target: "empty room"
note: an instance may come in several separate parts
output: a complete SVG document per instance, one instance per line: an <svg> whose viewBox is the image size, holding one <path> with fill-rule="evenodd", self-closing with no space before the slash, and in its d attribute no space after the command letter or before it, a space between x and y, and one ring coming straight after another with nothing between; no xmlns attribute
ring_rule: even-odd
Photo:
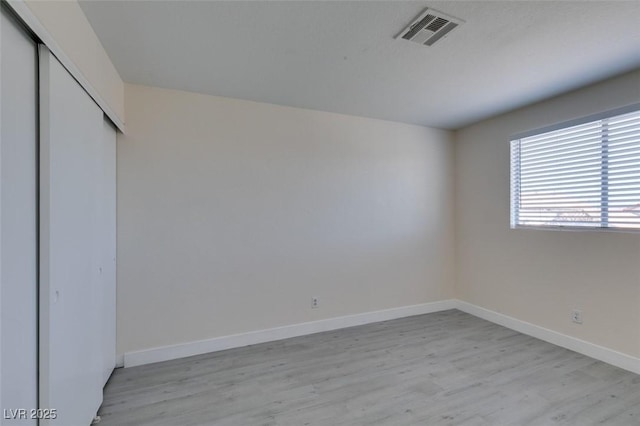
<svg viewBox="0 0 640 426"><path fill-rule="evenodd" d="M334 426L338 425L515 426L640 426L640 1L430 1L0 0L0 426Z"/></svg>

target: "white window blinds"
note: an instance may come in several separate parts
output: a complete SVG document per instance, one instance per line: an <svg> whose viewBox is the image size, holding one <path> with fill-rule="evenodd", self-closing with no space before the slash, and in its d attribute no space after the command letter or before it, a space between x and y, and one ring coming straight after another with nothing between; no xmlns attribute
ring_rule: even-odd
<svg viewBox="0 0 640 426"><path fill-rule="evenodd" d="M618 111L577 124L573 123L561 127L518 138L511 141L511 227L571 227L640 230L640 106L636 105L629 111Z"/></svg>

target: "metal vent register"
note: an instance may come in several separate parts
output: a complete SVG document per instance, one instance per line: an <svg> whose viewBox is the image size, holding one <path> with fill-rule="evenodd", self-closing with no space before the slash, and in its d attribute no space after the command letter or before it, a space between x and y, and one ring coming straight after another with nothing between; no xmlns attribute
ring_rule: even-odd
<svg viewBox="0 0 640 426"><path fill-rule="evenodd" d="M465 22L462 20L432 9L426 9L407 26L396 38L400 38L427 46L431 46L454 29Z"/></svg>

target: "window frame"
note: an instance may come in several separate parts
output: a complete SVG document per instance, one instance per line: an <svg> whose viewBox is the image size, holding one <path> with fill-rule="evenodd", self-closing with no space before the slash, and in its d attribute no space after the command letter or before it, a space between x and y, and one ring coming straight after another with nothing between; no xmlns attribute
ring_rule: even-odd
<svg viewBox="0 0 640 426"><path fill-rule="evenodd" d="M603 226L608 224L608 194L609 190L607 185L608 179L608 146L606 132L606 126L603 126L603 138L601 154L601 201L600 206L602 210L599 226L551 225L526 225L518 224L519 198L514 195L513 153L511 152L512 142L529 137L605 119L634 112L640 112L640 102L582 117L514 134L509 139L510 157L509 161L510 181L510 196L509 205L510 229L519 230L536 230L555 231L590 232L640 233L640 226L636 228L624 228Z"/></svg>

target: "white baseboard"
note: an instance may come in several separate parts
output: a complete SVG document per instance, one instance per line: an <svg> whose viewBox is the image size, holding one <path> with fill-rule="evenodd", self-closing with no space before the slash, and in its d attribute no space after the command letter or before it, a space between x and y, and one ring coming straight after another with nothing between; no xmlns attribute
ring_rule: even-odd
<svg viewBox="0 0 640 426"><path fill-rule="evenodd" d="M124 355L117 355L116 357L116 361L115 368L120 368L124 367Z"/></svg>
<svg viewBox="0 0 640 426"><path fill-rule="evenodd" d="M124 368L164 361L212 352L289 338L316 333L400 318L442 311L457 308L457 300L445 300L433 302L358 314L326 319L226 336L174 345L124 353Z"/></svg>
<svg viewBox="0 0 640 426"><path fill-rule="evenodd" d="M607 363L640 375L640 359L614 350L573 337L539 326L459 300L455 300L456 308L464 312L519 332L576 352Z"/></svg>
<svg viewBox="0 0 640 426"><path fill-rule="evenodd" d="M126 353L118 357L118 366L130 367L175 359L212 352L295 337L388 320L442 311L452 309L456 309L522 333L579 353L635 373L640 375L640 359L614 350L573 337L456 299L447 300L345 316L261 330L244 333Z"/></svg>

